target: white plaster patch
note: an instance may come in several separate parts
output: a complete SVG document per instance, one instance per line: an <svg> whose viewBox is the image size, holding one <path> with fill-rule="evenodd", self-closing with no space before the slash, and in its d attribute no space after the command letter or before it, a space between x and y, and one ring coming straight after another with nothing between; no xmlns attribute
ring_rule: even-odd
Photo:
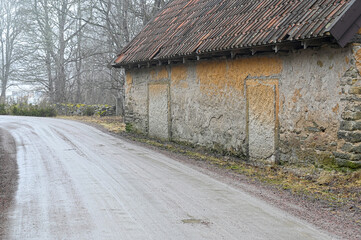
<svg viewBox="0 0 361 240"><path fill-rule="evenodd" d="M248 110L249 128L248 126L249 136L249 155L251 159L262 159L274 161L275 159L275 143L276 113L275 115L276 107L275 101L276 95L276 86L266 84L259 81L252 81L252 84L247 84Z"/></svg>
<svg viewBox="0 0 361 240"><path fill-rule="evenodd" d="M149 135L153 137L157 137L165 139L169 139L168 115L169 117L168 102L168 84L150 84L149 87Z"/></svg>

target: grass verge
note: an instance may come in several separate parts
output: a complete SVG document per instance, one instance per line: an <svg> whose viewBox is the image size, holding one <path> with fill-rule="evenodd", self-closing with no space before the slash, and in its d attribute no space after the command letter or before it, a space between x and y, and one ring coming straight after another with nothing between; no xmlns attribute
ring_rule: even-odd
<svg viewBox="0 0 361 240"><path fill-rule="evenodd" d="M118 134L125 131L126 125L122 122L122 118L121 117L113 116L105 116L103 117L95 115L96 116L58 116L57 118L70 120L81 121L87 123L96 124L101 126L111 132Z"/></svg>
<svg viewBox="0 0 361 240"><path fill-rule="evenodd" d="M135 133L132 129L131 125L125 125L119 117L60 117L66 119L78 120L99 125L111 132L122 135L134 141L139 142L159 148L174 153L181 154L197 161L202 161L217 167L231 171L235 173L244 175L248 177L253 181L258 181L282 190L290 191L294 194L306 197L312 200L320 200L332 207L340 207L344 209L350 209L357 215L361 215L361 170L341 169L329 167L321 167L311 164L305 164L261 165L245 161L239 158L229 156L225 156L218 153L202 147L180 142L171 142L152 139L144 135ZM361 226L361 219L354 221Z"/></svg>
<svg viewBox="0 0 361 240"><path fill-rule="evenodd" d="M236 173L244 175L255 181L259 181L282 190L290 191L294 194L305 196L311 199L322 200L333 206L346 206L352 208L361 213L361 170L355 171L349 170L349 171L334 169L328 169L318 168L312 164L304 165L261 165L241 160L241 159L228 156L223 156L201 147L189 146L177 143L167 142L162 142L139 135L133 135L127 136L135 141L158 147L165 150L184 155L198 161L204 161L220 168L226 169ZM358 223L361 225L361 221Z"/></svg>

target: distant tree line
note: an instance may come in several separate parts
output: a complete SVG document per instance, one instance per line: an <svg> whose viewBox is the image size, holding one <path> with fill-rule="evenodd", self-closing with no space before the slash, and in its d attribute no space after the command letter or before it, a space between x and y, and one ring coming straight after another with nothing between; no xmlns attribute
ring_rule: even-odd
<svg viewBox="0 0 361 240"><path fill-rule="evenodd" d="M122 98L124 93L123 89L124 79L123 72L109 68L108 64L120 51L141 29L156 13L162 6L166 4L167 0L18 0L0 0L0 103L4 103L6 99L6 89L12 85L24 83L31 84L46 92L48 101L52 103L71 102L76 103L99 104L113 102L115 98Z"/></svg>

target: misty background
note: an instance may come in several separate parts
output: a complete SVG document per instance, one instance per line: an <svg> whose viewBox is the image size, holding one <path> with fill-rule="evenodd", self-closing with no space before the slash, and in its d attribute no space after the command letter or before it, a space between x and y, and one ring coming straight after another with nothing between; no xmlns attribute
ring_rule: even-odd
<svg viewBox="0 0 361 240"><path fill-rule="evenodd" d="M14 90L17 95L22 96L21 92L30 92L38 94L40 99L49 103L61 103L70 102L74 103L97 104L114 103L116 98L124 98L124 76L122 70L108 68L109 64L120 51L168 1L163 0L11 0L0 0L0 104L13 100Z"/></svg>

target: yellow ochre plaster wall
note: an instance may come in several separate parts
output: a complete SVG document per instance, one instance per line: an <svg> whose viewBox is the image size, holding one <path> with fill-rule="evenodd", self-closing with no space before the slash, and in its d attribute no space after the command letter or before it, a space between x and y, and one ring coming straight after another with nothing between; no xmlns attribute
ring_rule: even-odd
<svg viewBox="0 0 361 240"><path fill-rule="evenodd" d="M243 58L235 60L204 62L197 64L196 70L197 72L197 76L200 82L200 88L202 93L210 95L223 94L225 91L218 91L221 89L231 88L240 92L244 92L244 80L248 77L255 77L260 76L267 77L279 74L282 72L282 60L278 57L256 57L252 58Z"/></svg>
<svg viewBox="0 0 361 240"><path fill-rule="evenodd" d="M132 76L130 72L127 72L126 75L126 93L128 94L130 91L132 87L132 84L133 80Z"/></svg>
<svg viewBox="0 0 361 240"><path fill-rule="evenodd" d="M256 131L248 126L251 119L255 126L267 126L270 139L272 130L275 134L274 147L278 149L280 158L286 161L296 161L300 155L295 149L302 149L306 152L312 150L333 152L341 146L338 139L337 134L345 107L345 98L350 91L351 85L357 82L361 83L359 74L354 72L357 68L361 73L361 46L338 48L325 46L319 49L306 49L285 53L242 57L237 59L205 60L147 68L135 69L126 72L126 108L135 128L147 133L148 119L149 115L155 112L147 109L153 89L150 84L168 84L169 114L168 124L170 137L174 140L185 141L209 147L221 147L226 150L247 155L249 151L248 141L249 135L249 130ZM261 142L262 130L259 134L250 136ZM162 103L155 103L155 109ZM263 97L267 100L257 100Z"/></svg>
<svg viewBox="0 0 361 240"><path fill-rule="evenodd" d="M151 79L154 80L161 80L168 79L169 75L166 67L162 66L164 67L155 68L157 69L152 70L150 74L151 74Z"/></svg>
<svg viewBox="0 0 361 240"><path fill-rule="evenodd" d="M359 72L361 73L361 48L355 52L355 54L356 66Z"/></svg>

